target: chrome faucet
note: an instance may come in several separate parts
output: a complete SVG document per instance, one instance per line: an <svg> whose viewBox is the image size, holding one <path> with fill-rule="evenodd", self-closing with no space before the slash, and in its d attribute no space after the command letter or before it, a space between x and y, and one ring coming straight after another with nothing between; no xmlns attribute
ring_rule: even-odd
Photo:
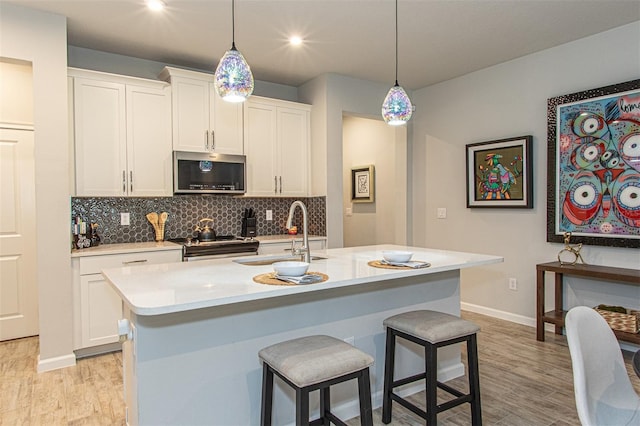
<svg viewBox="0 0 640 426"><path fill-rule="evenodd" d="M303 214L303 246L300 248L295 248L293 240L292 243L292 255L300 255L302 260L305 262L310 263L311 259L309 243L308 238L308 214L306 206L301 201L297 200L292 203L289 211L289 215L286 224L286 228L289 229L292 227L293 215L295 210L298 205L301 209Z"/></svg>

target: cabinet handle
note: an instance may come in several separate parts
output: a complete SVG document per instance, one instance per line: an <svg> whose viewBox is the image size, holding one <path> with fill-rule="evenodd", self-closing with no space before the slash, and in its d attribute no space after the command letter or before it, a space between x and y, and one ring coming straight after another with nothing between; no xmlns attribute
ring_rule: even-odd
<svg viewBox="0 0 640 426"><path fill-rule="evenodd" d="M134 264L145 263L149 260L145 259L139 259L141 260L123 261L122 264L127 265Z"/></svg>
<svg viewBox="0 0 640 426"><path fill-rule="evenodd" d="M122 172L122 190L123 194L126 194L126 172L124 169Z"/></svg>
<svg viewBox="0 0 640 426"><path fill-rule="evenodd" d="M211 132L211 150L215 150L215 134L213 129Z"/></svg>
<svg viewBox="0 0 640 426"><path fill-rule="evenodd" d="M134 172L130 171L130 191L132 195L133 192L133 173Z"/></svg>
<svg viewBox="0 0 640 426"><path fill-rule="evenodd" d="M277 194L277 176L274 176L274 194Z"/></svg>
<svg viewBox="0 0 640 426"><path fill-rule="evenodd" d="M279 191L281 195L282 192L282 178L283 177L279 176L280 190L281 191Z"/></svg>
<svg viewBox="0 0 640 426"><path fill-rule="evenodd" d="M209 148L209 134L207 130L205 130L205 148L208 152Z"/></svg>

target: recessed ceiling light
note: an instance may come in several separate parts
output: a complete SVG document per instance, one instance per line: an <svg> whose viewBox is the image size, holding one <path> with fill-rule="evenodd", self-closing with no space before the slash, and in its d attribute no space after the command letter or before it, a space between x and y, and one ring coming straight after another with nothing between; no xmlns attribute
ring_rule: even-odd
<svg viewBox="0 0 640 426"><path fill-rule="evenodd" d="M294 45L295 46L302 44L303 39L299 36L291 36L289 39L290 44Z"/></svg>
<svg viewBox="0 0 640 426"><path fill-rule="evenodd" d="M160 11L164 9L166 5L162 0L147 0L147 4L148 8L154 11Z"/></svg>

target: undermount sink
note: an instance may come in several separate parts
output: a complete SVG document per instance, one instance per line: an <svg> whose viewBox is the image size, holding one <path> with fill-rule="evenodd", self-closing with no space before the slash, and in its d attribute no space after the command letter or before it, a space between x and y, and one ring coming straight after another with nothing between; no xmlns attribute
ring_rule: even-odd
<svg viewBox="0 0 640 426"><path fill-rule="evenodd" d="M270 265L276 262L285 261L299 261L301 256L294 256L288 255L286 256L273 256L253 258L254 257L247 257L239 258L232 261L242 265L253 266L259 266ZM312 261L317 260L322 260L328 258L324 256L312 255L311 258Z"/></svg>

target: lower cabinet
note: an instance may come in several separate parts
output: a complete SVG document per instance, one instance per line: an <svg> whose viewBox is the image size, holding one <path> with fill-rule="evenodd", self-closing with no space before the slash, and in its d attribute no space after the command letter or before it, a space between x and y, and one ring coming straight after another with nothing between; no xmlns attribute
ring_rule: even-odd
<svg viewBox="0 0 640 426"><path fill-rule="evenodd" d="M272 254L287 254L291 249L291 241L286 241L278 240L276 241L260 241L258 253L259 255ZM310 237L309 243L312 255L314 251L326 249L326 238L314 238ZM295 239L296 248L302 246L302 236L298 236L300 237Z"/></svg>
<svg viewBox="0 0 640 426"><path fill-rule="evenodd" d="M74 350L82 352L87 355L110 351L118 348L118 336L117 321L122 318L122 302L120 297L103 277L101 270L109 268L176 262L181 262L181 250L165 250L163 251L152 251L97 255L72 258L72 264L74 284L73 292L74 300Z"/></svg>

